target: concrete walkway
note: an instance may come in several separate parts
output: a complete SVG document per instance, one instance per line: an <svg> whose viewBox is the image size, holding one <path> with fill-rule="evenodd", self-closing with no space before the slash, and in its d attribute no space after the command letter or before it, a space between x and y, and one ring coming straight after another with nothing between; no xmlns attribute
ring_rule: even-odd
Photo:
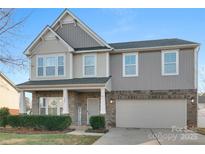
<svg viewBox="0 0 205 154"><path fill-rule="evenodd" d="M186 131L179 132L173 131L170 129L137 129L117 128L112 128L108 133L103 136L93 144L98 145L137 145L142 144L147 145L145 144L152 145L161 145L159 144L166 145L193 145L197 145L201 144L201 145L205 144L205 136L191 131Z"/></svg>
<svg viewBox="0 0 205 154"><path fill-rule="evenodd" d="M94 133L84 132L90 127L86 126L72 126L70 127L75 129L75 130L71 132L67 133L67 134L74 135L78 135L93 136L101 136L105 134L103 133Z"/></svg>

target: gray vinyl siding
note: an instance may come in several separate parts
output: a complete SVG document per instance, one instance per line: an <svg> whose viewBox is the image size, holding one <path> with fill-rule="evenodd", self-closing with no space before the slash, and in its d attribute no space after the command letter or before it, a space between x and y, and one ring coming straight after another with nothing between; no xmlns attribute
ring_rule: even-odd
<svg viewBox="0 0 205 154"><path fill-rule="evenodd" d="M75 26L72 22L71 24L62 25L56 32L70 45L74 48L79 48L92 47L101 46L98 42L89 35L82 29L76 24Z"/></svg>
<svg viewBox="0 0 205 154"><path fill-rule="evenodd" d="M139 73L138 77L122 77L122 54L112 54L110 57L110 65L112 80L112 90L157 90L180 89L194 89L194 53L193 49L184 49L179 51L179 75L169 76L162 76L161 73L161 51L151 52L139 52Z"/></svg>
<svg viewBox="0 0 205 154"><path fill-rule="evenodd" d="M96 55L96 77L105 77L107 76L106 72L107 74L107 66L106 68L107 62L106 53L104 52L102 53L95 53ZM83 76L83 56L85 55L89 55L87 54L74 54L73 57L73 72L74 70L73 74L74 78L82 78Z"/></svg>

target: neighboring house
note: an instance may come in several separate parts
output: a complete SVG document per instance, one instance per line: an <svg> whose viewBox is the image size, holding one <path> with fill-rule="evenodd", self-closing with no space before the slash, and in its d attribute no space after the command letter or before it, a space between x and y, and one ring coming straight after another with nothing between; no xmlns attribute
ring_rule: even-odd
<svg viewBox="0 0 205 154"><path fill-rule="evenodd" d="M68 10L65 10L55 21L51 26L46 26L33 42L27 48L24 53L30 59L30 80L17 86L21 91L20 112L25 114L24 99L25 92L32 92L32 113L38 115L56 115L69 114L72 118L73 124L84 125L88 124L89 116L102 114L106 116L107 126L120 127L151 128L169 128L173 126L183 127L186 126L193 127L197 126L197 57L199 48L199 44L194 42L178 39L167 39L143 41L116 43L107 43Z"/></svg>
<svg viewBox="0 0 205 154"><path fill-rule="evenodd" d="M10 114L15 115L19 114L19 93L16 88L14 84L1 72L0 73L0 108L5 107L9 108L9 110Z"/></svg>

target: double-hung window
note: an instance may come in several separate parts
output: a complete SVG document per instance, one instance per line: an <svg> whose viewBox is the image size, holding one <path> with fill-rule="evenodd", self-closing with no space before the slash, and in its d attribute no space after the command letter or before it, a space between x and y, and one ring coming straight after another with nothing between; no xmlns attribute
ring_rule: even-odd
<svg viewBox="0 0 205 154"><path fill-rule="evenodd" d="M126 77L138 76L138 53L124 53L123 56L123 76Z"/></svg>
<svg viewBox="0 0 205 154"><path fill-rule="evenodd" d="M178 75L179 71L178 64L179 63L178 50L165 50L167 51L162 51L162 75Z"/></svg>
<svg viewBox="0 0 205 154"><path fill-rule="evenodd" d="M55 76L56 72L55 74L56 68L56 64L57 62L56 57L46 57L46 76Z"/></svg>
<svg viewBox="0 0 205 154"><path fill-rule="evenodd" d="M39 100L39 114L42 115L62 115L63 107L63 98L61 97L40 97Z"/></svg>
<svg viewBox="0 0 205 154"><path fill-rule="evenodd" d="M39 56L37 59L37 76L40 77L44 77L49 76L47 77L58 76L63 76L65 72L64 70L65 64L64 56L62 55L45 55L43 56Z"/></svg>
<svg viewBox="0 0 205 154"><path fill-rule="evenodd" d="M44 74L44 61L43 57L38 57L38 66L37 70L38 76L43 76Z"/></svg>
<svg viewBox="0 0 205 154"><path fill-rule="evenodd" d="M92 77L96 76L96 55L84 55L83 64L83 69L84 77Z"/></svg>

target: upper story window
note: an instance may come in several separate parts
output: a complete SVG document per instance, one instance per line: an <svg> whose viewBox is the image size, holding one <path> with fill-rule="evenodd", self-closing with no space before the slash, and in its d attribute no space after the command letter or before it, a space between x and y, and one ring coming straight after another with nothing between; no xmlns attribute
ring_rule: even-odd
<svg viewBox="0 0 205 154"><path fill-rule="evenodd" d="M126 77L138 76L138 53L124 53L123 56L123 76Z"/></svg>
<svg viewBox="0 0 205 154"><path fill-rule="evenodd" d="M178 75L179 71L178 73L179 68L178 63L179 63L178 50L165 50L167 51L162 51L162 75Z"/></svg>
<svg viewBox="0 0 205 154"><path fill-rule="evenodd" d="M44 55L46 56L41 56L37 57L37 75L38 77L55 76L63 76L65 72L64 69L65 71L64 60L64 55Z"/></svg>
<svg viewBox="0 0 205 154"><path fill-rule="evenodd" d="M96 76L96 55L84 55L83 64L83 73L84 77L92 77Z"/></svg>

